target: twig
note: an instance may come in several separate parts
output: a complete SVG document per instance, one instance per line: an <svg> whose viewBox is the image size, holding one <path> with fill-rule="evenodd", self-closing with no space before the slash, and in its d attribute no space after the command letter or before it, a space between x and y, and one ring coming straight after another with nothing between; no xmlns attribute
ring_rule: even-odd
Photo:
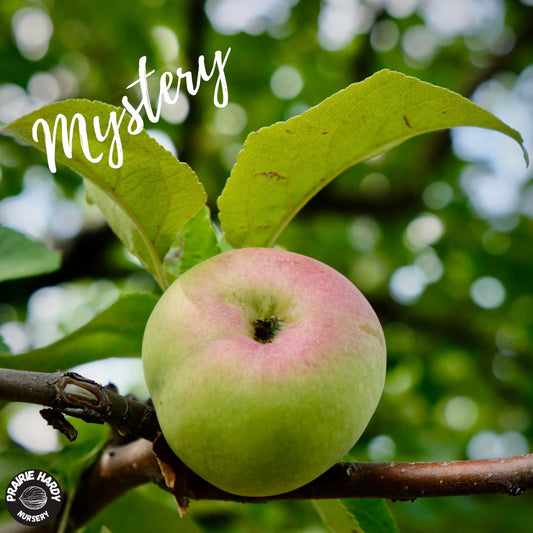
<svg viewBox="0 0 533 533"><path fill-rule="evenodd" d="M155 440L158 430L158 424L153 408L132 398L119 395L112 386L104 387L74 372L62 372L48 373L6 369L0 369L0 400L33 403L50 407L53 411L45 410L43 416L54 427L63 432L72 440L75 436L69 423L62 418L62 414L73 416L92 423L108 423L122 436L131 435L151 440Z"/></svg>

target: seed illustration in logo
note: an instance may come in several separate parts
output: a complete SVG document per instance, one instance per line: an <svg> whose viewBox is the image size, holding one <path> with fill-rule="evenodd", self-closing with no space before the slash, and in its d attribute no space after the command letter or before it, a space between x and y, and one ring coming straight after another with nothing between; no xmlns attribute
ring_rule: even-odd
<svg viewBox="0 0 533 533"><path fill-rule="evenodd" d="M37 510L43 508L46 504L48 500L46 493L44 489L38 486L33 485L26 488L18 499L27 509L33 510Z"/></svg>

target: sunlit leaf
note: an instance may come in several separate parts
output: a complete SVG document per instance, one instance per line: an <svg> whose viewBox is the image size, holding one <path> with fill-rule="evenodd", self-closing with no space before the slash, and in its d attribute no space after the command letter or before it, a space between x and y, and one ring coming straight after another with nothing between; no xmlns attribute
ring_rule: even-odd
<svg viewBox="0 0 533 533"><path fill-rule="evenodd" d="M497 130L510 136L522 146L527 161L520 134L483 109L456 93L396 72L384 70L359 83L353 84L298 116L262 129L249 135L218 203L220 210L220 220L228 242L235 247L272 245L289 222L304 205L327 184L350 166L389 150L406 140L422 133L459 126L475 126Z"/></svg>
<svg viewBox="0 0 533 533"><path fill-rule="evenodd" d="M42 243L31 239L26 236L6 227L0 226L0 282L5 280L22 278L50 272L57 270L60 266L61 256L59 252L50 250Z"/></svg>
<svg viewBox="0 0 533 533"><path fill-rule="evenodd" d="M100 162L89 162L81 144L77 121L72 143L72 158L67 156L63 148L62 127L57 128L55 159L84 177L89 197L103 212L110 226L123 242L131 253L137 257L163 288L168 285L162 266L163 260L175 236L187 221L195 215L205 202L206 194L196 175L188 165L179 161L144 131L134 136L128 133L129 115L124 115L120 122L123 110L103 103L84 100L67 100L43 107L7 125L3 130L42 150L46 150L42 127L37 127L38 141L33 140L32 130L37 119L45 119L52 131L58 114L64 115L70 125L74 116L84 118L87 124L87 137L91 158L102 156ZM113 141L111 131L104 141L97 140L92 121L98 116L104 134L111 116L116 117L119 133ZM123 164L118 169L110 166L118 164L118 143L122 146Z"/></svg>
<svg viewBox="0 0 533 533"><path fill-rule="evenodd" d="M100 313L85 325L54 343L48 346L15 356L7 355L0 356L0 367L16 369L49 372L57 370L65 370L78 365L92 361L112 357L140 357L144 328L150 314L157 301L157 297L149 293L133 293L123 295L109 307Z"/></svg>

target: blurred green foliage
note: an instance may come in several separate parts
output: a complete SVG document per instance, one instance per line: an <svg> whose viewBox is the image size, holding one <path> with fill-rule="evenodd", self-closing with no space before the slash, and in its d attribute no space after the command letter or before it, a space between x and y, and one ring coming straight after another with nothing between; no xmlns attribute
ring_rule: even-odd
<svg viewBox="0 0 533 533"><path fill-rule="evenodd" d="M351 168L319 194L284 231L278 244L324 261L344 273L362 289L380 316L387 336L389 366L386 390L376 415L352 454L356 460L447 460L526 453L533 444L533 186L519 150L500 140L466 131L431 134L417 138L378 158ZM216 218L216 200L248 132L289 117L383 68L398 70L473 98L522 133L532 154L533 86L532 8L530 0L452 1L334 1L205 2L160 0L71 2L3 0L0 6L0 121L9 122L17 111L26 112L53 99L73 97L96 99L118 106L137 75L139 57L147 56L147 66L158 74L181 67L195 71L199 54L204 54L208 65L216 50L232 49L226 67L230 106L218 110L213 104L214 79L188 100L188 113L184 121L162 119L152 127L168 135L180 157L196 171L208 191L211 210ZM68 332L101 306L102 294L118 289L154 288L95 213L85 206L78 177L60 168L53 183L43 154L0 136L0 206L0 223L27 221L38 238L63 251L63 268L57 273L21 281L5 281L0 288L0 333L15 352L13 331L25 333L26 348L43 341L27 299L40 288L56 286L77 295L76 313L56 314L55 334ZM519 497L466 497L393 504L392 509L403 531L530 531L532 494ZM248 506L203 502L192 506L192 514L204 531L324 531L309 502ZM8 201L32 190L49 210L9 208ZM6 451L15 446L2 435L0 446ZM263 5L263 16L245 18Z"/></svg>

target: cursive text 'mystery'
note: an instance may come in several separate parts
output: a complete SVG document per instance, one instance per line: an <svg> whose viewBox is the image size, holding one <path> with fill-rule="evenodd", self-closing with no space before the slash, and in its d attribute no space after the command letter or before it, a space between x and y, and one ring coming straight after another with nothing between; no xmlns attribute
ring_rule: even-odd
<svg viewBox="0 0 533 533"><path fill-rule="evenodd" d="M67 158L72 159L76 127L83 156L91 163L99 163L104 155L102 150L90 145L90 139L103 144L110 136L108 163L110 167L116 169L123 165L123 153L121 135L121 125L127 111L130 118L126 133L133 135L139 134L144 126L142 111L151 123L159 122L162 102L172 105L177 104L181 92L185 91L192 96L197 94L202 83L210 80L216 76L213 98L214 105L220 109L228 104L228 88L224 69L232 48L228 48L223 57L221 51L216 51L210 69L206 68L205 56L199 56L196 77L189 71L184 72L180 66L174 74L168 70L162 73L159 80L159 96L155 99L156 105L154 110L149 89L148 78L154 74L156 70L146 71L146 56L139 58L138 79L129 85L127 89L138 86L141 97L140 102L135 106L126 95L122 97L123 110L119 113L114 110L109 113L107 127L102 127L100 117L95 115L92 120L92 133L86 119L81 113L76 113L69 119L63 114L57 114L52 129L45 118L40 118L35 121L32 128L32 139L39 144L39 127L42 131L49 169L52 173L56 173L56 144L58 140L58 130L60 130L63 152Z"/></svg>

